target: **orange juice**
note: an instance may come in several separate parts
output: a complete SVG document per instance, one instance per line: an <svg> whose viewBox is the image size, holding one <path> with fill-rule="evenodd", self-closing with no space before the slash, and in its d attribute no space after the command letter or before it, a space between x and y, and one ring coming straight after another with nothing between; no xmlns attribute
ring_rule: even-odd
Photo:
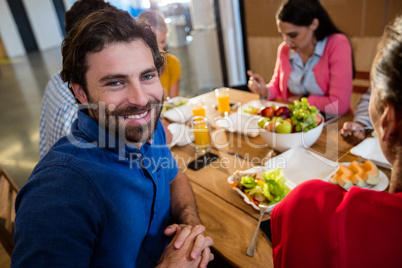
<svg viewBox="0 0 402 268"><path fill-rule="evenodd" d="M218 111L222 114L228 113L230 112L230 108L229 95L225 93L221 94L220 93L217 97L218 105Z"/></svg>
<svg viewBox="0 0 402 268"><path fill-rule="evenodd" d="M192 128L194 135L194 142L196 146L197 151L202 152L208 151L210 148L210 138L208 125L205 117L199 116L200 117L195 117L192 122Z"/></svg>
<svg viewBox="0 0 402 268"><path fill-rule="evenodd" d="M198 116L202 116L205 117L206 115L206 114L204 106L200 105L195 105L195 107L194 105L192 109L193 115L194 117Z"/></svg>
<svg viewBox="0 0 402 268"><path fill-rule="evenodd" d="M197 147L198 148L202 150L206 149L210 147L210 139L209 132L207 127L203 128L197 128L193 129L194 133L195 144Z"/></svg>

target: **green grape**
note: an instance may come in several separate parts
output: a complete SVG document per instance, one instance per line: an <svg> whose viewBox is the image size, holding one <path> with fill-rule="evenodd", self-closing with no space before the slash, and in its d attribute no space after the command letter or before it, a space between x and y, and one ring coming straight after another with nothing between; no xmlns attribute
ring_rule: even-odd
<svg viewBox="0 0 402 268"><path fill-rule="evenodd" d="M318 110L315 106L311 106L308 102L307 98L303 97L300 101L296 100L294 102L291 106L289 104L290 116L292 123L295 127L295 131L300 132L302 131L305 132L314 128L317 126L317 119L315 115L318 111Z"/></svg>

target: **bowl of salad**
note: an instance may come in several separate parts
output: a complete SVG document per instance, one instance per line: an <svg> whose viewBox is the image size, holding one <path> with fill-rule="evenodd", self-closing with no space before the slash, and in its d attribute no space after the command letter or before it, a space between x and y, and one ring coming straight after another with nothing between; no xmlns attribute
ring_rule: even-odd
<svg viewBox="0 0 402 268"><path fill-rule="evenodd" d="M292 105L274 105L265 107L260 110L258 123L260 134L268 146L280 152L282 152L295 147L302 147L306 148L312 146L317 140L321 134L323 129L323 116L321 115L316 107L309 104L306 98L302 98L300 101L296 100Z"/></svg>

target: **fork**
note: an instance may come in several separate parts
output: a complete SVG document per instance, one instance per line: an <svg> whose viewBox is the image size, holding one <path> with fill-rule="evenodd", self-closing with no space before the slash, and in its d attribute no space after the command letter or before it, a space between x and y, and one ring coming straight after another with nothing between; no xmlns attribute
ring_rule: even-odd
<svg viewBox="0 0 402 268"><path fill-rule="evenodd" d="M247 249L247 255L251 257L255 255L257 243L257 240L261 222L266 210L268 209L268 206L266 206L261 204L259 205L260 211L260 217L258 222L257 227L251 240L249 245Z"/></svg>
<svg viewBox="0 0 402 268"><path fill-rule="evenodd" d="M262 90L259 90L259 95L260 103L263 105L265 105L266 99L263 95L262 92Z"/></svg>

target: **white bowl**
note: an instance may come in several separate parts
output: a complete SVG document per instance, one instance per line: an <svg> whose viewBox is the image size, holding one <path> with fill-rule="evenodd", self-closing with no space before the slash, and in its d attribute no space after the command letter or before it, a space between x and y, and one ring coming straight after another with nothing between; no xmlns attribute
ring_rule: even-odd
<svg viewBox="0 0 402 268"><path fill-rule="evenodd" d="M301 132L285 134L272 132L266 130L261 128L259 128L261 136L267 144L270 147L280 152L282 152L295 147L302 147L307 148L313 145L317 140L321 134L323 129L324 123L324 118L320 125L306 132Z"/></svg>

